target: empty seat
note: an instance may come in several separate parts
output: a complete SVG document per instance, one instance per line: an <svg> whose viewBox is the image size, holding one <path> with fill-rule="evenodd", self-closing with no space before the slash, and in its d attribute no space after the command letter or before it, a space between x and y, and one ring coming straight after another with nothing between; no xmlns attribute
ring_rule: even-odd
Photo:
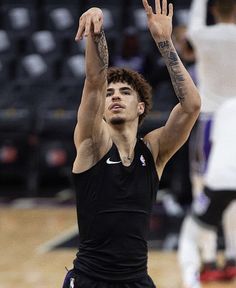
<svg viewBox="0 0 236 288"><path fill-rule="evenodd" d="M66 62L67 67L71 74L72 75L77 78L77 77L80 78L85 76L85 59L84 55L78 54L79 55L74 55L68 58Z"/></svg>
<svg viewBox="0 0 236 288"><path fill-rule="evenodd" d="M59 40L53 32L48 30L42 30L40 31L35 31L28 40L27 43L27 52L28 54L32 54L36 53L39 54L45 58L46 58L48 62L53 62L58 59L61 55L61 44Z"/></svg>
<svg viewBox="0 0 236 288"><path fill-rule="evenodd" d="M37 28L38 22L38 17L36 10L31 5L16 3L9 5L4 5L2 8L2 24L4 28L11 36L14 41L14 45L15 49L19 54L23 55L25 52L26 41L30 36L33 31Z"/></svg>
<svg viewBox="0 0 236 288"><path fill-rule="evenodd" d="M16 86L12 85L2 93L0 98L0 132L13 133L17 134L22 133L28 133L31 131L33 122L33 114L32 107L25 89L24 90L24 86Z"/></svg>
<svg viewBox="0 0 236 288"><path fill-rule="evenodd" d="M9 33L5 30L0 30L0 59L3 61L9 61L15 58L16 53L16 49L15 48L13 39L10 37Z"/></svg>
<svg viewBox="0 0 236 288"><path fill-rule="evenodd" d="M34 118L35 114L33 113L32 104L24 86L16 85L16 86L11 83L11 85L1 93L0 102L0 177L12 179L10 183L15 183L16 179L19 179L23 183L27 184L29 177L29 172L31 171L32 149L30 139L34 123Z"/></svg>
<svg viewBox="0 0 236 288"><path fill-rule="evenodd" d="M56 48L56 43L53 34L52 35L51 31L36 31L32 36L32 41L34 45L35 52L37 52L41 54L45 54L54 52Z"/></svg>
<svg viewBox="0 0 236 288"><path fill-rule="evenodd" d="M50 91L47 97L45 97L38 108L37 115L37 134L41 137L47 137L52 139L65 138L72 137L76 121L78 107L80 102L80 98L82 93L82 85L72 85L68 83L60 84Z"/></svg>
<svg viewBox="0 0 236 288"><path fill-rule="evenodd" d="M96 6L102 9L104 16L104 28L107 33L113 31L117 32L121 32L121 30L124 26L123 7L120 2L121 1L99 1L93 0L95 1L88 1L86 9Z"/></svg>
<svg viewBox="0 0 236 288"><path fill-rule="evenodd" d="M76 54L64 59L66 60L62 63L61 80L61 81L66 82L77 83L81 84L84 82L85 74L85 58L83 54Z"/></svg>
<svg viewBox="0 0 236 288"><path fill-rule="evenodd" d="M0 53L7 51L9 51L11 47L11 44L8 33L4 30L0 30Z"/></svg>
<svg viewBox="0 0 236 288"><path fill-rule="evenodd" d="M139 30L144 31L148 30L147 21L147 16L144 9L140 8L136 8L138 9L133 10L133 18L135 27Z"/></svg>
<svg viewBox="0 0 236 288"><path fill-rule="evenodd" d="M44 59L40 54L30 54L21 58L17 67L16 80L16 81L21 83L30 85L38 83L49 83L54 80L55 80L55 72L51 63L46 61L45 57Z"/></svg>
<svg viewBox="0 0 236 288"><path fill-rule="evenodd" d="M74 12L72 8L66 7L50 7L52 8L48 8L47 12L48 20L49 20L48 25L47 27L56 31L62 32L67 31L74 31L76 23L75 18Z"/></svg>
<svg viewBox="0 0 236 288"><path fill-rule="evenodd" d="M50 91L38 106L37 113L34 114L37 116L36 123L36 132L38 143L36 154L37 162L37 167L38 183L46 178L50 179L55 178L59 180L63 177L69 177L73 161L75 157L75 148L73 142L73 132L76 124L77 114L82 88L82 87L65 84L60 83L52 89Z"/></svg>
<svg viewBox="0 0 236 288"><path fill-rule="evenodd" d="M53 4L43 7L42 12L43 26L44 28L53 32L64 46L66 45L68 40L69 40L73 41L76 31L78 23L78 14L74 5L63 3L65 4L57 5L53 5ZM67 53L66 49L64 52Z"/></svg>
<svg viewBox="0 0 236 288"><path fill-rule="evenodd" d="M51 30L57 37L60 43L60 47L62 50L63 55L69 55L73 49L74 50L78 48L78 52L81 52L80 45L76 47L75 40L74 40L78 26L78 21L79 15L76 10L75 7L63 4L65 6L51 6L45 7L43 14L45 19L44 24L45 28ZM75 53L73 50L72 54Z"/></svg>
<svg viewBox="0 0 236 288"><path fill-rule="evenodd" d="M32 7L28 5L22 5L22 6L18 3L19 4L11 5L7 5L3 6L2 11L3 9L3 24L5 29L14 33L14 36L18 37L22 36L26 36L36 29L37 25L37 17L36 12L33 7Z"/></svg>

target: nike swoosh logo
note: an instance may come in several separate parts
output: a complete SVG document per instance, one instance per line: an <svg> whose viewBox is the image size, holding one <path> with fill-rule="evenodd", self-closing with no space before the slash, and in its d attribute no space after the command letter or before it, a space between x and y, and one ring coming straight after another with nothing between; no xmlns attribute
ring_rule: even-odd
<svg viewBox="0 0 236 288"><path fill-rule="evenodd" d="M106 161L107 164L118 164L122 162L120 161L114 161L110 160L110 159L109 157Z"/></svg>

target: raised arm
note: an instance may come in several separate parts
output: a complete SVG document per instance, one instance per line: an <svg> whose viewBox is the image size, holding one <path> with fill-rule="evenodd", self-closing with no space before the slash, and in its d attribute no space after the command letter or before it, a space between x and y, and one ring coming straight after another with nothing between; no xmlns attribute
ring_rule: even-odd
<svg viewBox="0 0 236 288"><path fill-rule="evenodd" d="M197 33L201 33L198 31L200 30L205 27L206 27L207 9L207 4L208 0L193 0L191 4L189 18L188 32L188 36L192 41L196 40Z"/></svg>
<svg viewBox="0 0 236 288"><path fill-rule="evenodd" d="M199 114L200 108L200 98L197 90L190 76L181 61L175 49L171 39L172 29L173 6L171 3L167 8L167 1L163 0L161 7L160 0L156 0L156 13L154 13L147 0L143 0L143 4L147 14L149 29L163 58L168 69L175 92L179 102L173 109L165 126L151 132L145 136L146 141L150 144L153 155L156 160L156 165L160 176L166 163L173 154L185 143L196 120Z"/></svg>
<svg viewBox="0 0 236 288"><path fill-rule="evenodd" d="M86 72L86 77L80 106L78 112L78 121L75 129L74 140L77 151L77 156L73 170L77 170L79 171L90 168L100 157L100 151L98 147L102 147L102 141L106 141L107 135L103 119L107 86L108 51L105 35L102 27L103 25L103 14L100 8L91 8L84 13L80 18L79 25L75 40L79 41L86 36L85 62ZM84 164L81 170L81 163L85 163ZM89 156L83 159L86 154ZM83 161L79 162L78 159Z"/></svg>

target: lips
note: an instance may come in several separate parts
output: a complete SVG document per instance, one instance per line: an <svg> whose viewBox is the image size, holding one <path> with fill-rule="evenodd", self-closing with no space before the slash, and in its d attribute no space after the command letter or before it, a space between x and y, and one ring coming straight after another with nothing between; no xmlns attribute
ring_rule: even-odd
<svg viewBox="0 0 236 288"><path fill-rule="evenodd" d="M122 109L125 107L123 105L116 103L114 103L109 106L109 110L118 109Z"/></svg>

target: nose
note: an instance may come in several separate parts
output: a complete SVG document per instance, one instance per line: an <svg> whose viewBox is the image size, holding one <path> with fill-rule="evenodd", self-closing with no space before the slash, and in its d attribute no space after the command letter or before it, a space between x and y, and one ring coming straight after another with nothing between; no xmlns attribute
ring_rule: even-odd
<svg viewBox="0 0 236 288"><path fill-rule="evenodd" d="M112 101L117 101L121 100L121 98L119 94L115 93L112 97Z"/></svg>

